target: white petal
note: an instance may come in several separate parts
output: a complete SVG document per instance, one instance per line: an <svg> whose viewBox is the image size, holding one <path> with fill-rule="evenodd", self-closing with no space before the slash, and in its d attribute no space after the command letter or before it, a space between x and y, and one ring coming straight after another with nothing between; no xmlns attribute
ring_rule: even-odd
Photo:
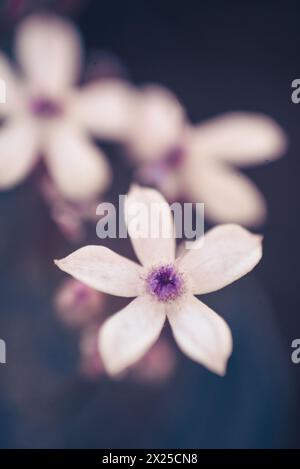
<svg viewBox="0 0 300 469"><path fill-rule="evenodd" d="M144 185L150 186L154 186L164 194L168 201L176 201L176 199L180 198L181 182L181 176L177 171L173 171L168 168L161 162L157 161L158 162L144 163L138 166L134 174L134 179Z"/></svg>
<svg viewBox="0 0 300 469"><path fill-rule="evenodd" d="M55 16L49 15L36 14L29 17L23 21L17 31L16 44L16 55L21 66L27 77L37 92L54 95L62 92L77 80L81 62L81 45L80 38L77 31L70 23Z"/></svg>
<svg viewBox="0 0 300 469"><path fill-rule="evenodd" d="M172 305L169 306L167 315L170 322L175 339L182 351L190 358L203 365L212 371L220 375L225 375L227 362L232 352L232 337L229 327L223 319L211 309L203 303L191 295L187 300L176 306Z"/></svg>
<svg viewBox="0 0 300 469"><path fill-rule="evenodd" d="M129 234L136 254L141 263L147 266L162 263L173 262L175 258L175 243L173 219L169 205L163 197L156 189L144 188L133 184L125 200L125 217Z"/></svg>
<svg viewBox="0 0 300 469"><path fill-rule="evenodd" d="M136 95L136 104L132 123L132 127L128 142L129 150L137 161L150 161L164 157L168 152L178 145L181 140L185 125L185 115L183 109L180 104L172 93L163 87L153 85L145 87L140 93Z"/></svg>
<svg viewBox="0 0 300 469"><path fill-rule="evenodd" d="M217 117L195 127L192 131L193 145L198 146L199 153L206 152L210 154L211 158L216 157L228 162L242 166L264 163L268 162L281 156L286 149L287 143L287 139L281 127L272 119L266 115L254 113L232 112Z"/></svg>
<svg viewBox="0 0 300 469"><path fill-rule="evenodd" d="M23 98L21 91L21 86L19 80L15 71L12 66L9 62L7 58L0 52L0 116L9 114L13 111L17 111Z"/></svg>
<svg viewBox="0 0 300 469"><path fill-rule="evenodd" d="M38 138L35 127L29 119L22 119L18 120L12 119L0 129L0 188L5 189L9 188L17 184L25 178L33 168L38 156Z"/></svg>
<svg viewBox="0 0 300 469"><path fill-rule="evenodd" d="M60 260L55 261L56 265L62 270L92 288L108 294L125 297L131 297L139 295L143 289L142 274L142 269L139 265L103 246L86 246L77 250L66 257Z"/></svg>
<svg viewBox="0 0 300 469"><path fill-rule="evenodd" d="M89 142L87 137L72 125L66 122L62 122L53 127L48 139L45 150L48 168L59 190L66 198L74 200L86 200L91 199L106 190L111 181L111 171L103 152L93 144Z"/></svg>
<svg viewBox="0 0 300 469"><path fill-rule="evenodd" d="M251 233L238 225L228 224L216 227L207 232L204 237L204 244L202 238L194 242L194 249L186 250L177 261L180 268L189 273L191 281L191 289L194 294L203 294L220 289L233 282L251 271L260 260L262 256L262 237Z"/></svg>
<svg viewBox="0 0 300 469"><path fill-rule="evenodd" d="M120 80L102 80L87 86L74 95L73 102L71 105L71 111L72 117L94 134L100 138L116 140L124 140L127 135L130 116L132 115L132 99L133 92L129 84Z"/></svg>
<svg viewBox="0 0 300 469"><path fill-rule="evenodd" d="M214 222L223 223L229 222L238 223L247 226L258 226L266 219L266 206L265 201L262 195L251 181L239 171L217 160L211 160L207 157L203 157L202 162L200 153L197 160L192 156L186 164L184 178L184 192L188 198L195 202L204 202L206 215Z"/></svg>
<svg viewBox="0 0 300 469"><path fill-rule="evenodd" d="M165 320L165 306L146 297L141 296L134 300L122 310L107 320L100 330L99 339L99 347L101 356L106 370L112 375L118 374L139 360L155 342L159 336Z"/></svg>

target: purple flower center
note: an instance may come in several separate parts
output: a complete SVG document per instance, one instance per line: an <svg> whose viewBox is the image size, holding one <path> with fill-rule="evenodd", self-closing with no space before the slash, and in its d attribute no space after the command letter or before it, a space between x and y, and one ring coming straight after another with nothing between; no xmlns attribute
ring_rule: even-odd
<svg viewBox="0 0 300 469"><path fill-rule="evenodd" d="M170 264L152 269L147 277L146 282L147 286L147 290L151 295L155 296L158 301L166 302L174 300L181 295L183 291L184 283L182 275L177 271L174 265Z"/></svg>
<svg viewBox="0 0 300 469"><path fill-rule="evenodd" d="M63 109L60 103L59 103L54 100L44 97L38 97L40 98L33 99L31 103L30 104L30 109L32 113L38 117L45 118L52 118L57 117L63 113Z"/></svg>
<svg viewBox="0 0 300 469"><path fill-rule="evenodd" d="M171 170L175 170L179 168L182 164L184 160L185 156L185 152L183 146L178 145L174 147L168 152L163 161L167 168Z"/></svg>

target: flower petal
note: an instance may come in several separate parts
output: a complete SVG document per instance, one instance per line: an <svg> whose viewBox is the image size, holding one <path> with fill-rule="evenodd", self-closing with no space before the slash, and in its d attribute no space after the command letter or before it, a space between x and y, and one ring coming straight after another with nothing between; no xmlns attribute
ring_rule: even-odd
<svg viewBox="0 0 300 469"><path fill-rule="evenodd" d="M232 337L229 327L223 319L211 309L203 303L191 295L186 301L174 307L174 305L168 307L168 316L175 339L182 351L190 358L203 365L210 370L220 375L225 375L227 362L232 352Z"/></svg>
<svg viewBox="0 0 300 469"><path fill-rule="evenodd" d="M48 168L60 192L67 198L73 200L86 200L91 199L106 190L111 181L111 171L103 152L93 144L88 141L87 137L74 126L66 122L62 122L52 128L45 149Z"/></svg>
<svg viewBox="0 0 300 469"><path fill-rule="evenodd" d="M56 265L63 271L71 275L76 279L95 289L108 294L125 297L133 297L139 295L143 289L142 274L142 269L139 265L103 246L86 246L77 250L61 260L55 260Z"/></svg>
<svg viewBox="0 0 300 469"><path fill-rule="evenodd" d="M21 93L21 87L16 73L12 66L6 57L0 52L0 92L1 90L0 99L0 116L4 116L19 108L23 97Z"/></svg>
<svg viewBox="0 0 300 469"><path fill-rule="evenodd" d="M204 242L200 239L194 242L193 249L186 250L177 260L179 268L188 273L192 284L191 287L193 294L202 294L211 292L222 288L238 279L251 271L260 260L262 256L262 237L251 233L245 229L237 225L231 224L217 226L206 233L204 237Z"/></svg>
<svg viewBox="0 0 300 469"><path fill-rule="evenodd" d="M112 375L118 374L139 360L155 342L158 338L162 329L165 319L165 306L146 297L140 296L134 300L122 310L107 320L100 330L99 337L99 350L105 367L108 373Z"/></svg>
<svg viewBox="0 0 300 469"><path fill-rule="evenodd" d="M197 160L190 158L186 165L184 177L184 192L187 197L193 201L198 202L204 202L206 215L214 222L223 223L229 222L238 223L247 226L258 226L266 219L266 206L265 201L262 195L251 181L239 171L217 160L209 160L208 156L200 161L201 155L199 155Z"/></svg>
<svg viewBox="0 0 300 469"><path fill-rule="evenodd" d="M12 187L24 179L32 169L38 157L38 146L39 142L35 127L29 119L22 119L18 120L12 119L1 128L0 137L0 189L6 189Z"/></svg>
<svg viewBox="0 0 300 469"><path fill-rule="evenodd" d="M147 266L162 263L173 262L175 258L175 243L173 219L169 205L160 193L154 189L144 188L133 184L125 200L125 219L127 224L127 228L136 254L141 263Z"/></svg>
<svg viewBox="0 0 300 469"><path fill-rule="evenodd" d="M287 143L287 138L280 126L272 119L266 115L254 113L234 112L227 113L196 126L192 131L193 145L197 146L200 155L203 152L207 153L212 157L216 157L220 159L240 166L244 166L263 163L276 159L283 154L286 149Z"/></svg>
<svg viewBox="0 0 300 469"><path fill-rule="evenodd" d="M71 105L71 111L72 117L94 134L100 138L116 140L124 140L128 132L129 119L132 114L132 99L133 91L127 83L120 80L108 79L95 82L87 86L74 95Z"/></svg>
<svg viewBox="0 0 300 469"><path fill-rule="evenodd" d="M62 92L77 80L81 62L81 42L77 31L72 24L53 15L47 15L37 14L29 17L22 22L17 31L16 44L16 55L21 66L27 77L37 92L43 92L48 94L55 95Z"/></svg>
<svg viewBox="0 0 300 469"><path fill-rule="evenodd" d="M134 179L144 185L151 186L156 188L162 192L168 201L176 201L180 195L181 183L181 178L180 174L176 171L169 170L164 163L159 161L154 161L156 162L144 163L138 166L134 174Z"/></svg>
<svg viewBox="0 0 300 469"><path fill-rule="evenodd" d="M136 95L136 100L135 113L133 118L131 131L128 142L129 150L133 157L138 161L151 161L162 158L171 150L178 145L181 139L185 125L185 115L182 107L173 94L168 90L162 87L153 85L147 85L140 93Z"/></svg>

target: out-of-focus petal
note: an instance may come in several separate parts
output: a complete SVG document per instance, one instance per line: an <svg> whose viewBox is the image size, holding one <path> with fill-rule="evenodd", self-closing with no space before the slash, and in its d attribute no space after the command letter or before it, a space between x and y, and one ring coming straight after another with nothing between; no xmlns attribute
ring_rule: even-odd
<svg viewBox="0 0 300 469"><path fill-rule="evenodd" d="M127 137L129 124L133 110L133 92L128 83L113 79L109 80L103 80L90 84L75 94L71 106L71 111L72 117L94 134L100 138L118 140L123 140Z"/></svg>
<svg viewBox="0 0 300 469"><path fill-rule="evenodd" d="M137 185L132 185L125 202L125 218L129 234L136 254L141 263L147 266L167 262L173 262L175 258L175 248L174 225L170 208L168 204L161 194L154 189L144 188Z"/></svg>
<svg viewBox="0 0 300 469"><path fill-rule="evenodd" d="M163 338L159 338L159 339L144 356L141 360L134 365L132 369L133 378L139 382L148 383L146 382L155 383L161 383L166 381L174 374L177 363L175 351L169 342Z"/></svg>
<svg viewBox="0 0 300 469"><path fill-rule="evenodd" d="M203 303L191 295L187 300L175 306L171 304L168 308L168 318L170 322L175 339L182 351L190 358L203 365L210 370L220 375L225 375L227 362L232 352L232 337L229 327L223 319L211 309Z"/></svg>
<svg viewBox="0 0 300 469"><path fill-rule="evenodd" d="M105 367L108 373L112 375L117 375L131 365L139 360L155 342L158 338L165 320L165 306L161 303L156 302L147 297L141 296L134 300L122 310L107 320L100 330L99 339L99 347L101 356Z"/></svg>
<svg viewBox="0 0 300 469"><path fill-rule="evenodd" d="M133 297L139 295L142 291L143 286L142 277L142 268L136 263L122 256L103 246L85 246L75 251L66 257L55 261L56 265L63 271L71 275L76 279L95 289L108 294L125 297Z"/></svg>
<svg viewBox="0 0 300 469"><path fill-rule="evenodd" d="M80 357L79 369L84 376L90 379L96 379L106 374L104 368L99 352L98 343L99 325L95 323L84 328L81 334L79 345Z"/></svg>
<svg viewBox="0 0 300 469"><path fill-rule="evenodd" d="M31 121L23 119L18 120L12 119L1 129L0 136L0 189L6 189L12 187L24 179L29 173L33 167L38 157L38 146L39 142L35 127Z"/></svg>
<svg viewBox="0 0 300 469"><path fill-rule="evenodd" d="M67 326L80 328L91 322L93 320L101 318L104 314L105 295L72 278L68 277L61 285L55 295L54 300L55 308L57 315L61 321L65 323Z"/></svg>
<svg viewBox="0 0 300 469"><path fill-rule="evenodd" d="M74 126L66 122L61 122L53 127L48 137L49 137L45 146L46 160L49 170L60 192L67 198L71 200L86 200L94 198L98 194L105 191L111 182L111 171L103 152L88 140L86 136L78 129Z"/></svg>
<svg viewBox="0 0 300 469"><path fill-rule="evenodd" d="M219 161L214 160L208 161L209 157L205 157L200 161L201 155L199 155L199 159L189 158L184 169L184 180L183 191L186 196L194 202L204 202L206 215L213 221L219 223L224 223L228 222L239 223L246 226L258 226L265 220L267 212L265 200L262 195L252 182L247 177L237 170Z"/></svg>
<svg viewBox="0 0 300 469"><path fill-rule="evenodd" d="M21 87L20 83L15 71L13 69L7 58L0 52L0 81L1 79L0 88L1 95L0 98L0 116L4 116L12 112L17 111L20 106L21 101L22 103Z"/></svg>
<svg viewBox="0 0 300 469"><path fill-rule="evenodd" d="M180 194L181 188L180 178L180 174L176 171L171 170L162 162L156 161L158 162L145 163L140 165L135 172L135 179L139 182L144 185L152 186L156 187L164 194L168 201L175 201Z"/></svg>
<svg viewBox="0 0 300 469"><path fill-rule="evenodd" d="M136 103L132 122L132 126L128 141L128 145L129 151L137 161L150 161L163 158L167 153L177 146L181 139L185 125L185 115L183 109L180 104L172 93L163 87L153 85L144 87L144 90L136 94Z"/></svg>
<svg viewBox="0 0 300 469"><path fill-rule="evenodd" d="M49 15L36 14L29 17L22 22L17 31L16 40L16 56L23 70L31 85L37 93L47 93L47 95L54 95L61 93L78 79L79 72L81 64L81 42L77 31L70 23L55 16Z"/></svg>
<svg viewBox="0 0 300 469"><path fill-rule="evenodd" d="M254 113L232 112L207 121L195 127L191 131L192 144L194 147L194 152L198 151L200 159L203 152L209 154L211 158L216 157L228 162L241 166L246 166L266 163L277 158L283 154L287 146L287 138L281 127L271 118L265 115Z"/></svg>
<svg viewBox="0 0 300 469"><path fill-rule="evenodd" d="M194 249L186 250L177 261L180 269L189 273L191 284L191 289L194 294L202 294L218 290L235 281L252 270L262 257L262 236L253 234L238 225L228 224L216 227L207 232L204 237L204 241L200 239L194 242Z"/></svg>

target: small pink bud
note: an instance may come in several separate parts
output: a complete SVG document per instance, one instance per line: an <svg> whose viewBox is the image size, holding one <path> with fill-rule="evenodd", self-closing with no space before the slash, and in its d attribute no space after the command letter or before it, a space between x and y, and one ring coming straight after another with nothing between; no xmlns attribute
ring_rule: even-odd
<svg viewBox="0 0 300 469"><path fill-rule="evenodd" d="M98 339L99 325L95 324L85 328L81 336L80 343L79 342L80 357L79 368L82 374L89 378L96 378L104 374L105 372L99 351L98 346Z"/></svg>
<svg viewBox="0 0 300 469"><path fill-rule="evenodd" d="M163 382L168 380L172 376L175 371L176 365L176 357L175 352L167 340L161 338L136 365L132 366L133 377L140 382Z"/></svg>
<svg viewBox="0 0 300 469"><path fill-rule="evenodd" d="M62 321L67 325L71 327L81 327L85 325L90 321L102 317L104 305L104 294L94 290L80 282L74 279L67 279L61 286L57 292L54 300L57 314Z"/></svg>

